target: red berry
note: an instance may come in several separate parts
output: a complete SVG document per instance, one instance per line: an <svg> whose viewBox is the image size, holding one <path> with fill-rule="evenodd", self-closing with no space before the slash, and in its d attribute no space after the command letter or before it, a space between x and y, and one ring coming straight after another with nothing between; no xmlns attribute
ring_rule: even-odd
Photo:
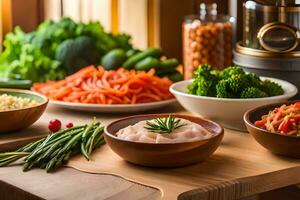
<svg viewBox="0 0 300 200"><path fill-rule="evenodd" d="M60 130L61 128L61 121L57 119L54 119L50 121L48 125L48 129L52 132L56 132Z"/></svg>
<svg viewBox="0 0 300 200"><path fill-rule="evenodd" d="M68 128L72 128L74 126L72 122L70 122L66 124L67 129Z"/></svg>

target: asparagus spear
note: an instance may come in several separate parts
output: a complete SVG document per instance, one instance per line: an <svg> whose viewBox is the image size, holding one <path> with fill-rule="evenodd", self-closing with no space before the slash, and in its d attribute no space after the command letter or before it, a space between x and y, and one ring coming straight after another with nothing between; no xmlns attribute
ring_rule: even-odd
<svg viewBox="0 0 300 200"><path fill-rule="evenodd" d="M65 163L74 155L80 153L84 156L89 160L89 156L94 149L105 143L103 136L103 128L100 123L96 123L95 120L90 125L78 126L71 128L59 131L51 134L46 137L39 140L31 143L23 147L18 149L14 152L0 153L0 167L9 165L9 164L18 160L24 157L23 171L28 171L34 167L38 167L44 169L48 172L53 170L59 167Z"/></svg>

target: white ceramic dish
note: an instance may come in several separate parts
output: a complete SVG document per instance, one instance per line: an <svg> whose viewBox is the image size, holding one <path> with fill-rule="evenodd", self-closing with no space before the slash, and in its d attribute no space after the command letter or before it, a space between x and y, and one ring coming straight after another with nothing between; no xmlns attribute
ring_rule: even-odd
<svg viewBox="0 0 300 200"><path fill-rule="evenodd" d="M163 101L147 103L135 104L114 104L110 105L104 104L91 104L75 103L59 101L50 100L50 104L56 107L74 110L81 111L91 112L106 113L132 113L146 111L161 108L168 105L172 104L177 101L175 100L177 99L172 99Z"/></svg>
<svg viewBox="0 0 300 200"><path fill-rule="evenodd" d="M261 77L262 80L267 79L277 83L282 86L284 90L284 94L282 95L263 98L245 99L220 98L192 95L187 93L187 86L194 80L188 80L182 81L175 83L170 87L170 91L176 98L181 105L187 110L195 114L197 114L220 123L227 128L245 131L246 129L243 122L243 116L246 111L262 105L277 103L286 101L297 94L298 90L296 86L286 81L278 79L266 77Z"/></svg>

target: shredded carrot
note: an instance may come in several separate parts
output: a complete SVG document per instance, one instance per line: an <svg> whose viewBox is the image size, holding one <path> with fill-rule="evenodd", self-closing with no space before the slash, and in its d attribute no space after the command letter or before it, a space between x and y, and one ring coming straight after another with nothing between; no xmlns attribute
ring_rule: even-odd
<svg viewBox="0 0 300 200"><path fill-rule="evenodd" d="M73 74L67 77L63 80L57 81L49 81L45 83L35 83L32 89L49 97L50 99L69 102L73 102L103 104L132 104L143 103L166 100L173 98L172 94L169 91L169 87L172 83L169 79L157 77L154 70L150 70L149 72L130 70L126 70L122 68L115 70L106 71L101 67L88 66Z"/></svg>

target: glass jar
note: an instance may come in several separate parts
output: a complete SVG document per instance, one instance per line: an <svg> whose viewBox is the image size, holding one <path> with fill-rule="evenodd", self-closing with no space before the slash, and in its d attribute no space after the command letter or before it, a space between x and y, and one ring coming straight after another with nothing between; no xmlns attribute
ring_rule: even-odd
<svg viewBox="0 0 300 200"><path fill-rule="evenodd" d="M183 49L184 71L184 78L188 79L192 78L195 70L202 64L208 64L212 65L214 69L218 69L220 70L232 64L233 33L233 23L234 21L232 17L217 14L217 3L209 4L204 4L203 2L200 6L200 15L187 16L183 24Z"/></svg>

